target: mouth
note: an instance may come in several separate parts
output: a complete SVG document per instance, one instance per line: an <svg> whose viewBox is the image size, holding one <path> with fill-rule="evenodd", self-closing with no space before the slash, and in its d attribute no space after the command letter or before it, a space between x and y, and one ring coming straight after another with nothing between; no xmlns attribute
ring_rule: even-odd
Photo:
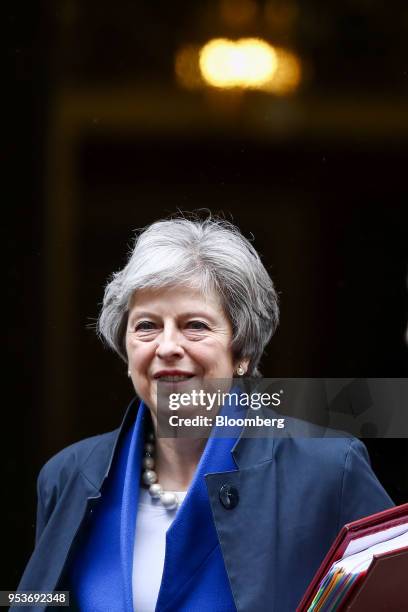
<svg viewBox="0 0 408 612"><path fill-rule="evenodd" d="M195 376L192 372L173 371L161 371L154 375L154 379L160 382L171 383L180 383L191 379Z"/></svg>
<svg viewBox="0 0 408 612"><path fill-rule="evenodd" d="M176 376L170 375L166 375L168 376L160 376L157 380L161 382L171 382L169 383L183 382L189 380L195 376L193 375L174 375Z"/></svg>

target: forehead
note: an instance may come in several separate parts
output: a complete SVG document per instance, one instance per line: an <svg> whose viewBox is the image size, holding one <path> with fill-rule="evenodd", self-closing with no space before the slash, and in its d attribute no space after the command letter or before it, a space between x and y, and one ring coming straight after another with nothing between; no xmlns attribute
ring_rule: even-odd
<svg viewBox="0 0 408 612"><path fill-rule="evenodd" d="M204 294L199 289L176 285L176 286L157 288L148 288L137 290L132 296L129 303L129 312L134 313L151 310L161 314L167 314L169 311L175 313L181 313L184 311L200 311L207 312L221 316L225 316L219 295L214 291L210 291Z"/></svg>

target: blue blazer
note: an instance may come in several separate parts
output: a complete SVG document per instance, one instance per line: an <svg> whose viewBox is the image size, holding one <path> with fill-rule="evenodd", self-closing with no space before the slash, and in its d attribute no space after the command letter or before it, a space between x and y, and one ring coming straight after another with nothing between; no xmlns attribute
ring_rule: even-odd
<svg viewBox="0 0 408 612"><path fill-rule="evenodd" d="M211 470L202 469L200 496L204 493L208 507L196 525L186 506L174 546L183 563L163 580L156 611L204 612L203 608L194 604L194 591L185 600L176 597L195 574L198 594L197 569L205 562L215 545L219 548L228 578L235 607L239 612L294 612L310 581L341 527L346 523L390 507L394 504L373 473L365 446L358 439L347 437L315 437L328 435L327 431L295 419L286 419L286 426L279 437L240 438L230 445L227 470ZM100 497L103 484L130 428L134 426L138 403L136 397L129 406L120 428L112 432L83 440L62 450L45 464L38 477L38 501L36 545L17 590L51 591L64 587L63 579L71 554L81 537ZM240 495L237 505L229 509L223 505L220 492L224 484L233 485ZM217 611L216 594L209 593L210 611ZM23 608L35 612L45 607Z"/></svg>

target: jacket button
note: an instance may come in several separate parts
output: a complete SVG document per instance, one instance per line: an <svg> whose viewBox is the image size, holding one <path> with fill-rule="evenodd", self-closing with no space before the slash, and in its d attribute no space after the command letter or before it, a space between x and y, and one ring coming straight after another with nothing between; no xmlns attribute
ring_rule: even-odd
<svg viewBox="0 0 408 612"><path fill-rule="evenodd" d="M225 508L229 510L235 508L239 501L239 497L238 490L232 485L228 484L224 484L219 491L219 497L222 504Z"/></svg>

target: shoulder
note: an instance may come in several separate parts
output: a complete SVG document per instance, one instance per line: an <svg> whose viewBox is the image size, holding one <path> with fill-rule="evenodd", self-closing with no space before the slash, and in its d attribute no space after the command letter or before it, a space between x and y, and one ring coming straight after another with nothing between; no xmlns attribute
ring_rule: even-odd
<svg viewBox="0 0 408 612"><path fill-rule="evenodd" d="M339 491L352 481L355 486L360 479L367 479L378 482L372 470L370 459L367 449L363 442L347 433L322 427L295 419L289 419L286 437L276 440L274 452L275 458L283 463L289 469L308 479L318 479L320 485L328 487L334 487Z"/></svg>
<svg viewBox="0 0 408 612"><path fill-rule="evenodd" d="M360 440L345 432L323 427L288 416L285 420L285 436L277 440L277 451L288 453L300 460L306 460L308 464L315 464L321 467L337 466L344 468L349 460L351 455L356 454L361 456L369 466L370 462L366 447Z"/></svg>
<svg viewBox="0 0 408 612"><path fill-rule="evenodd" d="M346 472L354 469L357 461L361 470L371 471L370 459L366 447L362 442L355 438L292 438L283 440L279 440L275 447L275 458L282 459L285 463L302 473L311 475L318 475L320 482L341 482Z"/></svg>
<svg viewBox="0 0 408 612"><path fill-rule="evenodd" d="M367 448L360 440L344 433L308 424L304 425L297 423L297 436L276 440L275 453L286 475L290 475L300 488L314 492L314 496L320 500L320 505L329 508L336 508L337 524L338 531L344 524L386 509L394 505L392 500L382 486L372 469Z"/></svg>
<svg viewBox="0 0 408 612"><path fill-rule="evenodd" d="M60 489L64 487L65 483L73 477L78 471L83 471L90 465L94 463L100 465L108 462L119 430L118 429L102 434L93 436L74 443L64 448L49 459L43 466L40 471L38 478L38 486L41 491L53 489Z"/></svg>

